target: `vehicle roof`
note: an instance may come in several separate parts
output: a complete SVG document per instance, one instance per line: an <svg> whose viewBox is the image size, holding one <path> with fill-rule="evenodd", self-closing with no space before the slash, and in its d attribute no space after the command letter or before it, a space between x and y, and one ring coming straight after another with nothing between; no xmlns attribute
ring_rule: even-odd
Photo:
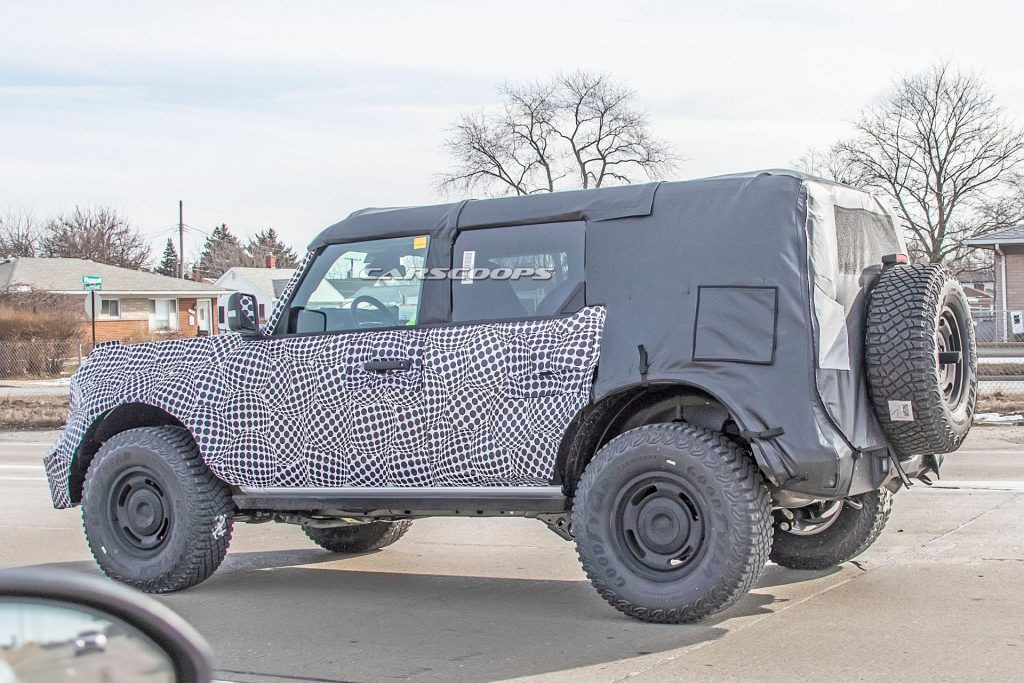
<svg viewBox="0 0 1024 683"><path fill-rule="evenodd" d="M330 244L367 239L428 234L435 236L450 236L460 229L522 225L534 223L583 220L590 222L651 215L655 192L692 191L694 184L733 185L739 189L755 178L770 176L831 184L835 183L789 169L773 169L726 175L686 181L662 182L520 196L470 200L428 206L373 208L359 210L321 232L310 245L311 250Z"/></svg>

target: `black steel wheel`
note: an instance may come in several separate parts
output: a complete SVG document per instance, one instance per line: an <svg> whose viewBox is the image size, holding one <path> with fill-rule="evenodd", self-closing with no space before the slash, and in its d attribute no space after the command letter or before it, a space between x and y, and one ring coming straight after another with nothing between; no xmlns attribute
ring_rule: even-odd
<svg viewBox="0 0 1024 683"><path fill-rule="evenodd" d="M148 468L140 466L126 469L114 482L108 491L108 515L114 530L127 553L144 558L151 557L159 552L171 533L173 520L173 502L159 482L159 477Z"/></svg>
<svg viewBox="0 0 1024 683"><path fill-rule="evenodd" d="M200 583L214 572L225 556L231 537L233 509L229 488L212 474L199 457L192 439L185 430L174 427L148 427L128 430L114 436L104 443L90 464L84 484L82 507L84 531L94 558L108 576L148 592L160 593L178 590Z"/></svg>
<svg viewBox="0 0 1024 683"><path fill-rule="evenodd" d="M691 483L675 472L644 473L627 484L616 498L613 514L616 541L622 558L638 573L656 581L672 581L694 569L706 548L705 539L708 523L704 499Z"/></svg>
<svg viewBox="0 0 1024 683"><path fill-rule="evenodd" d="M606 444L588 465L580 481L572 507L572 530L583 569L600 595L621 612L641 620L664 623L683 623L702 619L734 603L752 587L766 562L771 545L771 509L768 491L751 455L721 434L691 425L675 423L645 426L625 432Z"/></svg>

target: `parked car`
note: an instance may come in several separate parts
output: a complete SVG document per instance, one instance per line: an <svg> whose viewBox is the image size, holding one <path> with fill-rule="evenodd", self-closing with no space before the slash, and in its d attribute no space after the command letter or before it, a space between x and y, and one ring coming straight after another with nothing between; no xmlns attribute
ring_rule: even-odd
<svg viewBox="0 0 1024 683"><path fill-rule="evenodd" d="M437 515L533 517L576 545L583 567L600 595L627 615L654 622L698 621L732 604L753 586L769 558L786 567L820 570L852 559L875 540L888 520L893 492L938 471L944 454L956 450L969 430L976 399L976 352L968 304L960 284L942 266L910 264L893 214L865 192L784 170L695 180L355 213L319 234L262 330L250 296L234 295L227 319L237 334L150 344L98 346L72 381L69 423L45 460L55 507L82 505L87 540L108 575L151 592L177 591L207 579L226 553L234 522L299 523L313 542L333 552L367 552L395 543L417 518ZM400 311L375 297L352 264L423 263L414 310Z"/></svg>

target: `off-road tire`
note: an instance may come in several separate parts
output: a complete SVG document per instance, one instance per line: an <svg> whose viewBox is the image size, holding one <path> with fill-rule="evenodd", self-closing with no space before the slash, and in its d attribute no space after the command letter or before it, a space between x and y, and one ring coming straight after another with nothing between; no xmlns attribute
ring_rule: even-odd
<svg viewBox="0 0 1024 683"><path fill-rule="evenodd" d="M228 549L232 532L233 506L228 486L214 476L202 461L189 434L181 428L165 426L130 429L114 436L104 443L90 464L85 478L82 508L84 530L92 554L103 571L112 578L151 593L171 592L194 586L209 577L221 563ZM169 521L163 540L155 550L142 553L133 546L111 512L113 488L134 471L144 471L166 495Z"/></svg>
<svg viewBox="0 0 1024 683"><path fill-rule="evenodd" d="M865 355L868 384L876 413L887 436L901 458L924 454L949 453L958 448L970 429L977 398L977 351L969 304L960 284L944 266L932 264L924 265L896 265L883 271L870 299L866 324ZM938 333L943 316L949 314L959 323L964 347L961 352L963 367L962 388L952 406L943 393L943 382L939 380ZM903 401L909 401L912 408L912 421L892 420L891 408Z"/></svg>
<svg viewBox="0 0 1024 683"><path fill-rule="evenodd" d="M770 559L777 564L791 569L810 570L821 570L836 566L857 557L873 544L885 527L891 511L892 492L885 488L851 497L862 504L862 509L857 509L845 503L836 520L833 524L819 533L803 536L793 534L776 527Z"/></svg>
<svg viewBox="0 0 1024 683"><path fill-rule="evenodd" d="M733 604L753 586L767 561L772 539L770 494L750 454L718 432L679 423L643 426L623 433L601 448L582 474L572 507L572 529L582 567L598 593L616 609L634 618L657 623L683 623L701 620ZM693 495L685 507L704 531L700 547L679 565L658 571L645 567L636 550L638 541L619 519L619 511L637 503L632 491L650 481L657 491L639 499L647 506L674 504L673 486L683 487ZM647 526L648 532L660 542L658 526ZM644 507L637 518L644 519ZM695 529L687 520L686 529Z"/></svg>
<svg viewBox="0 0 1024 683"><path fill-rule="evenodd" d="M380 549L395 543L408 531L412 524L412 520L399 520L394 522L380 521L348 526L324 528L304 527L304 531L308 538L321 547L332 552L341 553L354 553L367 552Z"/></svg>

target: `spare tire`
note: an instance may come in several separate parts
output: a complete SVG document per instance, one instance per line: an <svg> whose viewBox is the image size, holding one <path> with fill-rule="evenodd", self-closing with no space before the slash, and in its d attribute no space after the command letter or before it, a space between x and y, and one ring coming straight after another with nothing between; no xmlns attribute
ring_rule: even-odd
<svg viewBox="0 0 1024 683"><path fill-rule="evenodd" d="M869 301L866 329L865 356L869 389L877 415L899 457L952 452L960 446L971 425L977 397L977 351L969 304L961 285L945 267L937 264L914 264L889 267L883 271Z"/></svg>

